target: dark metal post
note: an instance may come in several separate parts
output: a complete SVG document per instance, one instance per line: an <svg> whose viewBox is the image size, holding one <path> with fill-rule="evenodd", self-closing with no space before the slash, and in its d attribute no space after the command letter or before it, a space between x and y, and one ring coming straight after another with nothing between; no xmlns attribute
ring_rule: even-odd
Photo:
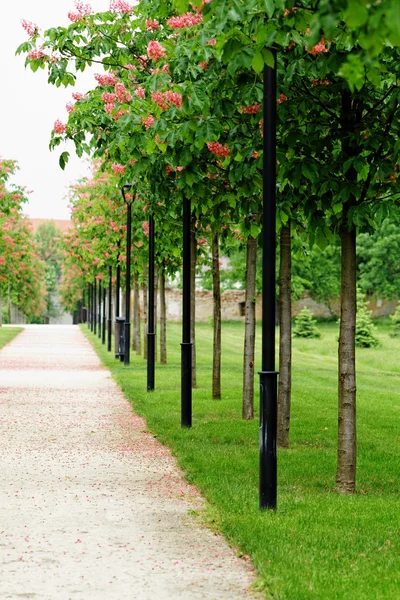
<svg viewBox="0 0 400 600"><path fill-rule="evenodd" d="M183 205L183 287L182 310L182 332L181 355L181 423L182 427L192 427L192 347L190 330L191 312L191 279L190 275L191 265L191 251L190 247L191 229L191 204L189 198L184 198Z"/></svg>
<svg viewBox="0 0 400 600"><path fill-rule="evenodd" d="M102 344L105 344L106 338L106 288L104 284L103 285L103 311L102 318L103 316L102 331Z"/></svg>
<svg viewBox="0 0 400 600"><path fill-rule="evenodd" d="M154 266L155 254L155 239L154 216L150 214L149 219L149 254L148 277L148 322L147 345L147 391L153 391L155 388L155 340L156 336L155 329L155 319L154 310L155 306L154 299L154 295L155 291L154 287L155 281L154 282L155 270Z"/></svg>
<svg viewBox="0 0 400 600"><path fill-rule="evenodd" d="M99 279L98 284L98 338L101 339L102 335L102 322L101 313L102 293L101 282Z"/></svg>
<svg viewBox="0 0 400 600"><path fill-rule="evenodd" d="M116 304L115 313L117 319L119 317L120 309L120 278L121 274L120 263L118 262L117 266L116 275ZM115 326L115 337L116 349L117 347L117 329ZM115 356L116 360L120 358L119 352L118 354L116 350ZM118 259L119 261L119 256L118 255Z"/></svg>
<svg viewBox="0 0 400 600"><path fill-rule="evenodd" d="M259 500L260 509L276 509L277 501L277 373L275 369L275 344L276 260L276 109L277 103L276 92L277 86L276 65L276 53L274 50L274 68L264 66L264 123L263 152L263 231L262 235L263 247L262 282L262 369L259 374L260 378L260 467Z"/></svg>
<svg viewBox="0 0 400 600"><path fill-rule="evenodd" d="M93 286L94 288L93 308L94 321L93 326L93 331L96 336L97 330L97 283L96 279Z"/></svg>
<svg viewBox="0 0 400 600"><path fill-rule="evenodd" d="M88 329L90 329L91 323L91 316L90 312L91 308L91 293L90 284L88 283L88 296L87 315L87 325Z"/></svg>
<svg viewBox="0 0 400 600"><path fill-rule="evenodd" d="M130 360L130 313L131 271L131 244L132 202L127 202L127 222L126 245L126 285L125 308L125 334L124 338L125 342L124 353L124 364L129 366Z"/></svg>
<svg viewBox="0 0 400 600"><path fill-rule="evenodd" d="M108 298L108 321L107 342L107 348L108 352L111 352L112 336L112 265L109 268L109 275Z"/></svg>
<svg viewBox="0 0 400 600"><path fill-rule="evenodd" d="M94 326L94 312L93 308L94 300L94 288L93 284L90 284L91 298L91 310L90 327L90 331L93 332Z"/></svg>

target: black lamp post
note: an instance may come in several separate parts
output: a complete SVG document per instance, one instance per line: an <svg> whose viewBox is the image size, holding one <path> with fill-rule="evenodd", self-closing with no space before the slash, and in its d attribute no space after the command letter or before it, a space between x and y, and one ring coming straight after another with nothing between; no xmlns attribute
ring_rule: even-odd
<svg viewBox="0 0 400 600"><path fill-rule="evenodd" d="M115 309L116 320L115 333L115 358L118 359L120 358L119 351L119 340L117 339L119 334L119 327L117 326L120 310L120 283L121 271L119 259L119 252L118 255L118 260L116 272L116 297L115 304L116 302ZM118 250L120 246L120 242L118 240Z"/></svg>
<svg viewBox="0 0 400 600"><path fill-rule="evenodd" d="M183 285L182 308L182 332L181 355L181 423L182 427L192 427L192 347L190 330L191 310L191 286L190 275L191 251L190 247L191 227L191 204L190 199L184 197L183 206Z"/></svg>
<svg viewBox="0 0 400 600"><path fill-rule="evenodd" d="M90 285L89 283L87 284L88 288L88 298L87 317L87 325L88 329L90 329L91 323L91 316L90 312L91 308L91 292Z"/></svg>
<svg viewBox="0 0 400 600"><path fill-rule="evenodd" d="M102 295L102 291L101 282L99 279L98 284L98 338L101 339L102 333L102 324L101 313Z"/></svg>
<svg viewBox="0 0 400 600"><path fill-rule="evenodd" d="M276 93L277 85L276 66L276 51L272 51L274 58L274 67L264 66L264 125L263 148L263 231L262 298L262 368L260 372L260 467L259 504L261 509L276 509L277 499L277 373L275 369L275 345L276 261L276 108L277 102Z"/></svg>
<svg viewBox="0 0 400 600"><path fill-rule="evenodd" d="M147 345L147 391L153 391L155 388L155 340L156 336L155 329L155 304L154 300L155 290L155 270L154 266L155 256L155 236L154 217L151 213L149 217L149 255L148 278L148 294Z"/></svg>
<svg viewBox="0 0 400 600"><path fill-rule="evenodd" d="M106 288L104 284L103 285L103 303L102 310L103 308L102 315L102 343L104 346L106 339Z"/></svg>
<svg viewBox="0 0 400 600"><path fill-rule="evenodd" d="M132 206L134 198L132 192L134 185L133 181L131 184L127 183L122 186L121 190L124 201L127 206L127 221L126 244L126 284L125 307L124 341L124 364L129 366L130 360L130 316L131 268L131 238L132 216Z"/></svg>
<svg viewBox="0 0 400 600"><path fill-rule="evenodd" d="M108 317L107 338L107 348L108 352L111 352L112 334L112 265L109 268L109 275L108 298Z"/></svg>
<svg viewBox="0 0 400 600"><path fill-rule="evenodd" d="M96 314L97 308L97 283L95 278L93 286L93 315L94 319L93 326L93 332L96 336L97 330L97 312Z"/></svg>

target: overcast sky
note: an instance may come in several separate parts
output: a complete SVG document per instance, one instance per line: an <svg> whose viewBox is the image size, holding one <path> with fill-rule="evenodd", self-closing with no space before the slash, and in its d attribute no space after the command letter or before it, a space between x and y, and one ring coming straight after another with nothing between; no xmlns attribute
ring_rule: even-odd
<svg viewBox="0 0 400 600"><path fill-rule="evenodd" d="M35 191L30 195L30 202L24 211L31 217L62 219L70 218L66 197L68 185L87 173L87 164L75 156L73 145L50 152L48 148L51 131L55 120L59 118L63 122L67 121L66 103L71 100L72 91L85 92L95 84L93 73L81 74L75 87L57 88L47 83L46 71L40 70L34 73L24 67L24 56L15 56L15 49L29 37L19 22L24 19L35 23L43 30L51 26L65 25L69 23L67 12L74 8L73 0L12 0L3 7L0 25L0 61L2 78L0 100L0 157L18 160L20 170L15 181ZM58 165L59 155L64 149L69 150L72 156L64 172ZM92 0L90 3L96 12L108 10L109 0ZM93 71L99 71L99 67Z"/></svg>

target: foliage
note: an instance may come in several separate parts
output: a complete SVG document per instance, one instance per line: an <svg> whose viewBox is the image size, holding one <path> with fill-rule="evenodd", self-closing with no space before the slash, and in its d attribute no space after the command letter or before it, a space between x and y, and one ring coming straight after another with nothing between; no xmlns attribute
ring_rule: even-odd
<svg viewBox="0 0 400 600"><path fill-rule="evenodd" d="M379 340L376 336L375 329L371 316L372 312L367 309L368 305L361 290L357 289L357 303L356 326L355 342L357 347L369 348L370 347L375 347L379 345Z"/></svg>
<svg viewBox="0 0 400 600"><path fill-rule="evenodd" d="M393 337L399 337L400 335L400 302L397 306L395 311L390 317L393 324L393 328L390 334Z"/></svg>
<svg viewBox="0 0 400 600"><path fill-rule="evenodd" d="M309 308L305 306L298 314L294 319L293 332L293 337L306 338L318 338L322 336L316 325L316 321L317 320L313 319L312 313Z"/></svg>
<svg viewBox="0 0 400 600"><path fill-rule="evenodd" d="M384 346L373 353L363 352L358 355L358 371L359 493L349 497L334 493L334 474L337 449L337 377L335 356L337 352L337 324L321 325L323 340L304 340L297 338L293 340L293 419L290 451L279 451L278 510L274 513L258 510L258 421L248 422L241 419L243 324L223 322L222 339L223 372L223 397L221 402L212 402L209 379L212 338L210 325L199 323L196 330L198 378L199 387L193 393L194 427L189 431L180 427L179 400L180 324L168 325L169 367L157 366L156 390L150 394L146 390L146 364L140 357L132 356L131 367L125 368L104 350L98 338L88 333L91 341L138 414L146 418L147 427L163 443L171 447L188 480L199 488L208 501L205 515L211 525L224 533L233 547L239 547L240 555L248 555L264 588L266 597L284 600L340 600L396 598L400 583L395 523L400 511L400 496L397 447L392 442L398 434L399 384L398 343L383 332ZM261 332L259 327L256 344L259 349Z"/></svg>

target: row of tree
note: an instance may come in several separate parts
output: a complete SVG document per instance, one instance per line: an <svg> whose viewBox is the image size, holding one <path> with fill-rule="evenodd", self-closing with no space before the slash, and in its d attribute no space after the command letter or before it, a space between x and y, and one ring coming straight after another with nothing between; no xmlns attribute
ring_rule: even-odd
<svg viewBox="0 0 400 600"><path fill-rule="evenodd" d="M337 485L339 491L352 492L355 486L356 460L356 416L355 341L356 297L356 234L371 230L397 210L400 190L397 176L400 112L398 83L400 30L396 0L377 2L337 0L233 0L192 0L142 0L138 6L115 2L109 12L92 14L89 6L77 1L71 25L41 32L34 23L24 23L30 37L17 51L27 53L31 69L47 68L50 84L74 85L76 72L98 62L105 70L96 76L97 86L86 94L74 93L75 104L68 104L68 123L56 121L50 146L56 147L66 139L72 140L79 156L85 151L100 158L104 167L120 176L120 183L135 181L135 191L158 222L175 224L181 216L183 198L192 200L195 227L209 228L216 241L230 223L237 224L247 242L247 273L254 274L256 241L262 227L263 139L262 103L264 65L274 66L274 52L278 58L278 132L277 179L279 194L277 215L280 228L280 280L281 322L279 405L282 444L287 446L290 420L291 308L291 230L306 230L311 241L322 247L339 241L341 249L341 310L339 348L339 419ZM255 288L247 281L246 314L254 310ZM169 261L178 247L174 244L162 253ZM62 168L69 157L64 151L59 159ZM245 362L245 369L253 369L254 362ZM250 347L255 341L248 330Z"/></svg>

